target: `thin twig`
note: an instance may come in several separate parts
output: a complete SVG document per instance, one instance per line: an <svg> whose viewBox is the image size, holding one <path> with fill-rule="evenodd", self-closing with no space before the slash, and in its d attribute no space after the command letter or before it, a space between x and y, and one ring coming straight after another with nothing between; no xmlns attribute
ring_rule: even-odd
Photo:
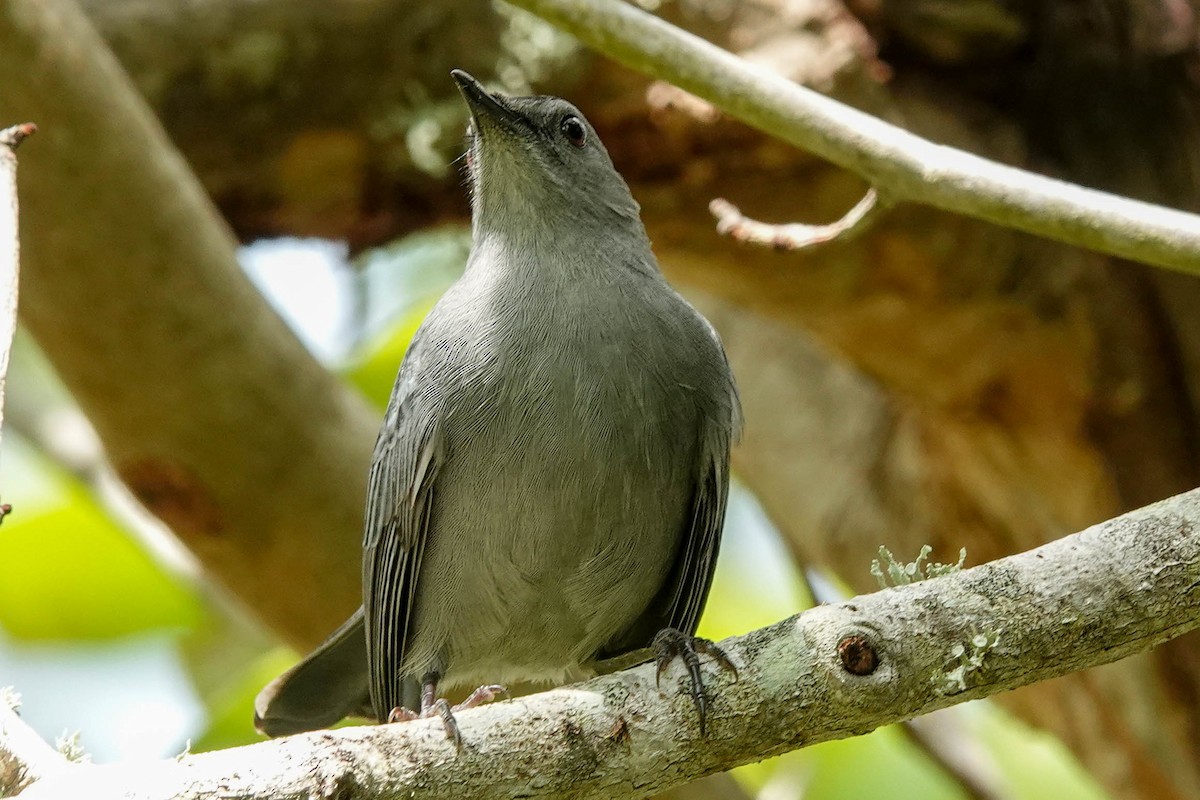
<svg viewBox="0 0 1200 800"><path fill-rule="evenodd" d="M23 123L0 130L0 145L4 145L11 150L15 150L21 143L25 139L38 131L37 125L33 123Z"/></svg>
<svg viewBox="0 0 1200 800"><path fill-rule="evenodd" d="M1088 189L1004 165L927 140L801 86L619 0L507 0L578 37L584 43L634 69L671 82L758 129L859 174L893 200L925 204L1117 256L1200 275L1200 216Z"/></svg>
<svg viewBox="0 0 1200 800"><path fill-rule="evenodd" d="M709 210L717 220L717 231L739 242L769 246L778 250L790 250L809 249L834 242L850 241L869 230L889 206L880 201L876 190L872 188L840 219L832 223L815 225L801 223L771 224L745 217L736 206L721 197L710 201Z"/></svg>
<svg viewBox="0 0 1200 800"><path fill-rule="evenodd" d="M0 130L0 423L2 423L6 378L17 321L17 304L19 280L18 202L16 177L17 167L16 149L24 139L36 132L37 128L33 123L24 123ZM0 521L12 509L8 508L0 516Z"/></svg>

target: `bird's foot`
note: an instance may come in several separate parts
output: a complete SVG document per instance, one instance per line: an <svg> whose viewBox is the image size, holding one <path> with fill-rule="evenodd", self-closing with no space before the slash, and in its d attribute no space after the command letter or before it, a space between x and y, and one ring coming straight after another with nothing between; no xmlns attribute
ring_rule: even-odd
<svg viewBox="0 0 1200 800"><path fill-rule="evenodd" d="M721 668L732 672L736 681L737 669L724 650L708 639L690 636L673 628L665 628L655 636L652 645L656 655L656 685L660 685L662 675L674 659L679 657L688 671L690 686L690 693L698 713L700 733L704 737L706 730L707 699L700 669L700 654L707 655Z"/></svg>
<svg viewBox="0 0 1200 800"><path fill-rule="evenodd" d="M458 704L451 706L447 700L436 696L437 676L429 675L422 680L421 711L414 711L404 707L396 707L388 714L388 723L409 721L437 716L441 719L448 739L452 740L459 751L462 747L462 737L454 714L494 700L500 695L508 695L507 689L500 685L486 685L476 688L468 697Z"/></svg>
<svg viewBox="0 0 1200 800"><path fill-rule="evenodd" d="M502 685L493 684L478 687L466 698L461 702L453 706L452 710L456 712L476 707L476 706L496 700L498 696L502 695L507 698L508 694L508 690Z"/></svg>

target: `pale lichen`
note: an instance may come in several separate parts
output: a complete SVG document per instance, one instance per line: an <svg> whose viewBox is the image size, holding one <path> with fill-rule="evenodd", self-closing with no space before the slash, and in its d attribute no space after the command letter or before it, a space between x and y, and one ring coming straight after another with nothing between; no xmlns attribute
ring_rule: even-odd
<svg viewBox="0 0 1200 800"><path fill-rule="evenodd" d="M904 585L953 573L963 569L966 557L966 548L960 549L959 558L956 563L948 564L926 561L933 548L929 545L923 545L917 557L913 562L905 563L898 562L890 551L884 546L879 547L880 558L872 560L870 570L881 588Z"/></svg>
<svg viewBox="0 0 1200 800"><path fill-rule="evenodd" d="M69 733L65 732L55 739L55 749L69 761L77 763L90 763L91 757L85 751L82 745L79 730Z"/></svg>
<svg viewBox="0 0 1200 800"><path fill-rule="evenodd" d="M1000 635L1000 630L975 633L967 644L957 643L951 649L946 668L935 673L930 677L938 693L944 695L954 695L963 692L971 685L972 677L983 671L986 655L997 645Z"/></svg>

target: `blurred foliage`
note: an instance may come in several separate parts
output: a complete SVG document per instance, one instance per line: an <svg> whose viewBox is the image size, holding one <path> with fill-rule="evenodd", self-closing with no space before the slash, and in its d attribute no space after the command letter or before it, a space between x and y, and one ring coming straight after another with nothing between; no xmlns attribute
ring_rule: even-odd
<svg viewBox="0 0 1200 800"><path fill-rule="evenodd" d="M929 800L967 800L967 796L957 783L932 762L896 727L888 727L865 736L822 744L735 772L744 784L774 796L804 798L808 800L839 800L875 796Z"/></svg>
<svg viewBox="0 0 1200 800"><path fill-rule="evenodd" d="M823 743L734 771L734 775L750 790L769 798L803 798L807 800L846 800L863 797L886 797L892 800L969 800L970 795L897 726L889 726L863 736ZM966 732L983 744L995 760L1014 800L1105 800L1107 795L1054 737L1031 729L984 700L965 706Z"/></svg>
<svg viewBox="0 0 1200 800"><path fill-rule="evenodd" d="M345 377L354 385L381 411L385 408L396 377L397 367L403 358L409 343L425 316L437 300L430 300L421 303L409 310L398 319L393 329L378 336L376 341L345 370Z"/></svg>
<svg viewBox="0 0 1200 800"><path fill-rule="evenodd" d="M1084 770L1060 741L1053 736L1025 725L985 700L969 705L979 713L968 718L972 723L970 730L988 749L1004 773L1018 798L1061 798L1065 800L1104 800L1109 796L1092 777Z"/></svg>
<svg viewBox="0 0 1200 800"><path fill-rule="evenodd" d="M469 231L459 226L449 226L441 229L414 234L394 243L365 252L356 259L355 267L359 273L365 297L358 326L359 349L342 371L344 376L381 410L386 406L399 365L416 330L445 290L463 272L470 245Z"/></svg>
<svg viewBox="0 0 1200 800"><path fill-rule="evenodd" d="M100 509L90 492L68 473L51 463L11 433L4 441L4 489L15 510L3 523L0 553L0 624L13 638L33 640L95 640L166 628L186 629L198 623L202 606L196 594L164 572L145 550Z"/></svg>
<svg viewBox="0 0 1200 800"><path fill-rule="evenodd" d="M193 733L192 751L241 745L259 739L252 727L253 700L260 688L295 661L297 653L268 645L268 637L217 592L198 591L177 575L159 566L138 541L120 527L73 476L47 461L18 438L7 435L0 464L5 498L17 509L0 530L0 625L14 636L30 639L91 639L142 634L155 629L179 630L180 635L168 640L190 666L193 683L208 712L204 729ZM362 296L356 354L341 370L347 379L382 409L407 344L438 296L463 269L468 234L456 228L419 235L363 255L355 266ZM822 800L878 796L901 800L959 800L965 792L895 727L857 738L823 744L734 771L747 790L765 797ZM735 488L726 542L700 633L718 639L776 621L812 604L789 556L749 494ZM1015 789L1014 799L1100 800L1104 795L1054 740L1024 728L988 703L973 704L972 733L991 750Z"/></svg>

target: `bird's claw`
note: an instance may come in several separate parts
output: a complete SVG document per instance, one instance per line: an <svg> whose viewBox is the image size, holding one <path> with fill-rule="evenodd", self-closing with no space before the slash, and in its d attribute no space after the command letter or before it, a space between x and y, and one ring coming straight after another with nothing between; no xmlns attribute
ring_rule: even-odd
<svg viewBox="0 0 1200 800"><path fill-rule="evenodd" d="M690 683L689 691L698 713L700 733L703 737L706 732L707 699L700 668L699 654L706 655L721 668L732 672L736 681L737 669L724 650L710 640L691 636L672 628L665 628L655 636L652 645L656 655L656 686L661 688L661 677L675 658L679 658L687 669Z"/></svg>
<svg viewBox="0 0 1200 800"><path fill-rule="evenodd" d="M477 688L463 701L452 707L446 699L435 697L432 691L424 690L422 698L422 708L419 712L402 707L393 708L388 717L387 723L403 722L436 717L441 719L448 739L453 741L457 750L462 750L462 740L461 733L454 714L494 700L499 695L509 696L507 689L501 685L485 685Z"/></svg>

